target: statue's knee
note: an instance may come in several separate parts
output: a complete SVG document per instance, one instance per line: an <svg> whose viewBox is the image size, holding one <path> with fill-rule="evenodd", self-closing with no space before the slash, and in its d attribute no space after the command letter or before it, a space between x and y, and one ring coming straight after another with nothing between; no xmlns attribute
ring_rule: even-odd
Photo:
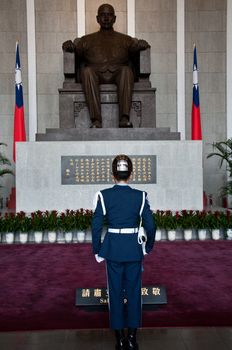
<svg viewBox="0 0 232 350"><path fill-rule="evenodd" d="M121 69L121 78L124 79L131 81L134 81L134 77L131 67L127 66L123 66Z"/></svg>
<svg viewBox="0 0 232 350"><path fill-rule="evenodd" d="M85 77L92 77L94 74L94 72L92 68L90 67L83 67L81 70L81 75Z"/></svg>
<svg viewBox="0 0 232 350"><path fill-rule="evenodd" d="M121 71L122 73L127 74L131 74L132 72L131 67L129 66L122 66Z"/></svg>

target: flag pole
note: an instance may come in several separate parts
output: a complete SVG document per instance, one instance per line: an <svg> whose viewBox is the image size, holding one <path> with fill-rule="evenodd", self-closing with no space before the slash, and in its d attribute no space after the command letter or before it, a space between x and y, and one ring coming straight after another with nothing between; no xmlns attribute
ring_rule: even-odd
<svg viewBox="0 0 232 350"><path fill-rule="evenodd" d="M23 95L23 91L21 71L20 57L19 48L19 41L16 41L16 50L15 73L15 100L14 121L13 144L13 159L16 163L16 142L21 142L26 141L25 123L24 118L24 110ZM8 204L8 209L15 210L16 208L16 187L12 187L10 197Z"/></svg>
<svg viewBox="0 0 232 350"><path fill-rule="evenodd" d="M202 140L202 132L201 125L200 108L199 90L198 77L197 56L197 51L195 43L194 42L193 51L193 91L192 112L192 140Z"/></svg>

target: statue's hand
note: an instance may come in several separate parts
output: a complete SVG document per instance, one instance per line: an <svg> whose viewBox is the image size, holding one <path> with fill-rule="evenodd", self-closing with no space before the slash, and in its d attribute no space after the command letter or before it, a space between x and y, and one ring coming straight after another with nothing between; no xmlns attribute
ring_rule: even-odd
<svg viewBox="0 0 232 350"><path fill-rule="evenodd" d="M148 48L150 48L150 46L146 40L141 39L139 40L138 41L138 45L140 50L144 50Z"/></svg>
<svg viewBox="0 0 232 350"><path fill-rule="evenodd" d="M63 51L70 52L74 52L75 47L73 42L70 40L66 41L65 41L62 46Z"/></svg>

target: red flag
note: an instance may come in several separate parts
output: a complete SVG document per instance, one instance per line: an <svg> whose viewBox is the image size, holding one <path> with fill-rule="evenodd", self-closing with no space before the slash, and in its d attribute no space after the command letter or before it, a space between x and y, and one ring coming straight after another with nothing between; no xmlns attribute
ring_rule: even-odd
<svg viewBox="0 0 232 350"><path fill-rule="evenodd" d="M15 143L18 142L22 141L26 141L26 136L24 118L24 114L23 95L23 91L21 75L20 57L19 54L19 45L17 41L16 46L16 55L15 76L15 102L14 123L14 135L13 152L13 156L14 162L16 159L16 154Z"/></svg>
<svg viewBox="0 0 232 350"><path fill-rule="evenodd" d="M198 79L197 62L197 54L196 47L194 44L194 50L193 69L193 93L192 112L192 140L202 140L202 132L201 125L200 110L199 91Z"/></svg>

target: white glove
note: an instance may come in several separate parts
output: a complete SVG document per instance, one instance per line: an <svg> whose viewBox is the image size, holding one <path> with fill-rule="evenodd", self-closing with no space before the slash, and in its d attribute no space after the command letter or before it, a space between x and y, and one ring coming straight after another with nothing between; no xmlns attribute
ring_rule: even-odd
<svg viewBox="0 0 232 350"><path fill-rule="evenodd" d="M142 247L143 255L147 255L149 253L147 253L145 248L146 246L146 242L144 242L143 244L142 242Z"/></svg>
<svg viewBox="0 0 232 350"><path fill-rule="evenodd" d="M139 228L138 237L138 243L142 245L142 247L143 255L147 255L145 247L146 247L147 236L145 231L143 227L141 227Z"/></svg>
<svg viewBox="0 0 232 350"><path fill-rule="evenodd" d="M101 257L97 254L95 254L95 258L98 263L100 263L105 260L105 259Z"/></svg>

